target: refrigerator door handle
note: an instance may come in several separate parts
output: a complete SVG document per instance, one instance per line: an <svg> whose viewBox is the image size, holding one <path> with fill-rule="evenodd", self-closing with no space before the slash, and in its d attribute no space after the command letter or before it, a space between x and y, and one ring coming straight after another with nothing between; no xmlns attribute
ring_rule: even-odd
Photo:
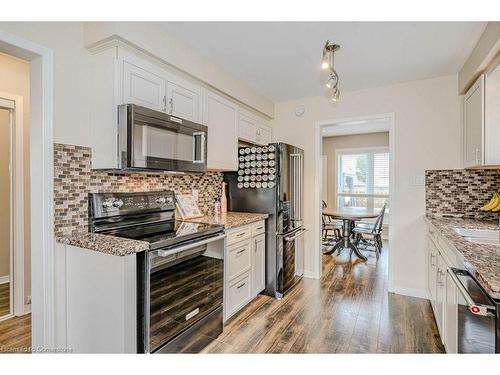
<svg viewBox="0 0 500 375"><path fill-rule="evenodd" d="M293 241L305 234L305 233L307 230L303 228L302 229L296 232L295 235L291 236L288 236L284 237L284 240L287 242Z"/></svg>
<svg viewBox="0 0 500 375"><path fill-rule="evenodd" d="M292 161L292 167L293 173L292 177L293 191L292 198L293 196L293 220L298 221L302 221L302 154L298 153L294 154L289 154Z"/></svg>

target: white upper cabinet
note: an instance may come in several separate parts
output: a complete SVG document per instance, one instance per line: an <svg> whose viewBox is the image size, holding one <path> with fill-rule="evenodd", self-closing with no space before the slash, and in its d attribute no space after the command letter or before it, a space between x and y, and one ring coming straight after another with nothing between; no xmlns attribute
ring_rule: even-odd
<svg viewBox="0 0 500 375"><path fill-rule="evenodd" d="M123 93L122 99L123 103L132 103L159 111L165 111L166 107L166 93L167 81L163 78L141 67L135 65L129 61L123 60L123 79L122 83Z"/></svg>
<svg viewBox="0 0 500 375"><path fill-rule="evenodd" d="M187 82L183 83L168 81L167 84L167 107L168 113L181 118L196 122L200 122L200 88L189 84Z"/></svg>
<svg viewBox="0 0 500 375"><path fill-rule="evenodd" d="M500 139L500 65L493 71L486 75L485 82L485 138L484 142L485 154L485 164L490 165L500 165L500 148L497 141Z"/></svg>
<svg viewBox="0 0 500 375"><path fill-rule="evenodd" d="M500 149L498 146L498 139L500 139L500 66L486 75L481 75L464 96L463 116L464 128L464 167L500 166Z"/></svg>
<svg viewBox="0 0 500 375"><path fill-rule="evenodd" d="M272 131L271 127L266 124L264 120L260 119L246 111L242 109L240 111L238 121L238 139L255 144L262 145L266 145L272 142Z"/></svg>
<svg viewBox="0 0 500 375"><path fill-rule="evenodd" d="M208 128L207 155L208 169L215 170L236 171L238 168L237 150L238 146L237 133L238 108L234 103L207 89L204 89L204 101L203 122Z"/></svg>
<svg viewBox="0 0 500 375"><path fill-rule="evenodd" d="M484 75L479 77L479 78L466 93L464 99L463 115L464 127L464 167L473 167L482 165L484 161L483 147L484 131Z"/></svg>
<svg viewBox="0 0 500 375"><path fill-rule="evenodd" d="M93 95L91 99L90 120L92 151L92 169L116 169L119 165L118 161L117 126L118 121L117 112L117 105L132 103L191 121L205 124L208 128L207 153L208 168L212 170L236 171L238 166L237 157L238 137L248 142L264 145L272 142L272 131L264 119L242 109L235 103L207 89L202 89L201 85L184 78L162 64L156 62L138 51L116 45L111 47L96 50L92 58L91 71L91 83Z"/></svg>
<svg viewBox="0 0 500 375"><path fill-rule="evenodd" d="M124 51L119 52L119 59L122 64L123 75L122 84L122 104L132 103L163 112L168 113L181 118L196 122L200 122L200 109L201 87L185 80L147 61Z"/></svg>
<svg viewBox="0 0 500 375"><path fill-rule="evenodd" d="M255 142L256 136L256 125L254 121L240 112L238 122L238 138L245 141L251 142Z"/></svg>

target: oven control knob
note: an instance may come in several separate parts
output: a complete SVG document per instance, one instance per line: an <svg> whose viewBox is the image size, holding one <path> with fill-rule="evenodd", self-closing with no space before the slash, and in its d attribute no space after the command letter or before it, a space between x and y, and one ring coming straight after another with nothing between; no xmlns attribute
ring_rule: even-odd
<svg viewBox="0 0 500 375"><path fill-rule="evenodd" d="M166 202L166 198L164 197L159 197L156 199L156 203L159 204L165 204Z"/></svg>
<svg viewBox="0 0 500 375"><path fill-rule="evenodd" d="M113 201L112 205L114 206L112 207L120 208L122 207L124 203L121 199L116 199L118 200Z"/></svg>
<svg viewBox="0 0 500 375"><path fill-rule="evenodd" d="M113 207L113 202L109 201L104 201L102 204L103 208L105 208L105 209Z"/></svg>

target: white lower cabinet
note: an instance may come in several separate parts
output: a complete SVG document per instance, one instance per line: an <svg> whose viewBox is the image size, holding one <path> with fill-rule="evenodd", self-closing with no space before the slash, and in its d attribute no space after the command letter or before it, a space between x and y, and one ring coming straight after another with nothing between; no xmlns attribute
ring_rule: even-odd
<svg viewBox="0 0 500 375"><path fill-rule="evenodd" d="M226 311L227 317L226 319L233 315L237 312L249 302L252 298L251 287L250 273L248 270L246 273L229 283L227 287L227 304Z"/></svg>
<svg viewBox="0 0 500 375"><path fill-rule="evenodd" d="M441 254L439 254L437 260L436 290L436 296L434 312L436 321L441 338L444 343L443 326L443 311L445 299L445 290L446 286L445 281L446 271L446 265Z"/></svg>
<svg viewBox="0 0 500 375"><path fill-rule="evenodd" d="M264 290L265 286L265 234L261 234L253 237L252 256L252 291L254 296L258 295L258 294Z"/></svg>
<svg viewBox="0 0 500 375"><path fill-rule="evenodd" d="M442 336L445 336L445 346L447 353L458 353L458 318L457 307L458 303L457 288L448 271L446 274L446 281L445 302L443 311L444 327Z"/></svg>
<svg viewBox="0 0 500 375"><path fill-rule="evenodd" d="M457 315L458 305L457 288L449 273L450 267L460 268L464 267L457 262L457 257L452 248L444 245L444 241L437 233L435 229L429 226L428 247L428 287L430 300L441 339L447 353L457 353L458 327Z"/></svg>
<svg viewBox="0 0 500 375"><path fill-rule="evenodd" d="M261 292L265 286L265 220L255 223L227 230L227 245L225 253L224 298L224 322L239 311Z"/></svg>

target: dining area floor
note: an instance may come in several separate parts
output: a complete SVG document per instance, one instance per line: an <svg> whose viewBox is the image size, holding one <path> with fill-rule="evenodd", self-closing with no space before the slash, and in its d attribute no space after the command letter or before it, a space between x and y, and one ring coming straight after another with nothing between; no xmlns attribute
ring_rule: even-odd
<svg viewBox="0 0 500 375"><path fill-rule="evenodd" d="M281 301L265 296L259 296L225 325L224 331L218 339L205 348L204 353L444 353L430 303L424 299L402 296L388 292L388 251L386 242L378 261L373 253L366 252L368 260L364 262L354 257L350 261L349 252L346 248L337 256L323 255L323 274L320 280L304 279L289 292Z"/></svg>

